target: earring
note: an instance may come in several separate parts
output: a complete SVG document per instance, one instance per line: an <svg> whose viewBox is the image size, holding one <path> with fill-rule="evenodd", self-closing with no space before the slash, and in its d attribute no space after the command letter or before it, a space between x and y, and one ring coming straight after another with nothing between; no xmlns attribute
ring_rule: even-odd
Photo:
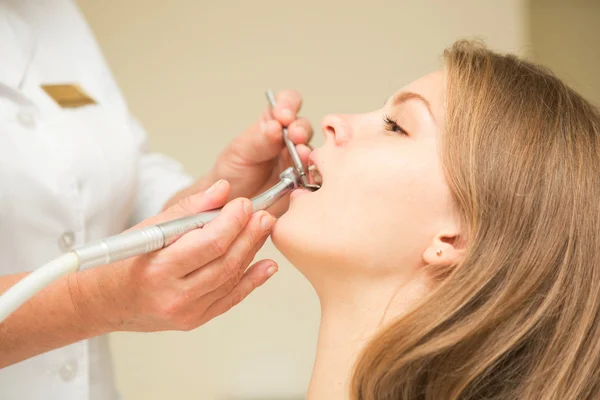
<svg viewBox="0 0 600 400"><path fill-rule="evenodd" d="M437 256L441 256L442 254L442 250L440 249L439 248L436 252Z"/></svg>

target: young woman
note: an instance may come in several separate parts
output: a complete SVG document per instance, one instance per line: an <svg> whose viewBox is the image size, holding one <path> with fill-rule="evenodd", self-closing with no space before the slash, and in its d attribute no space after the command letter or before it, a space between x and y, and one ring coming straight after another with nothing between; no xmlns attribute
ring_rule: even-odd
<svg viewBox="0 0 600 400"><path fill-rule="evenodd" d="M308 393L308 399L438 399L600 399L600 117L598 110L545 69L510 55L499 55L471 42L459 42L445 52L445 68L415 81L393 95L381 109L362 115L328 115L321 126L327 141L310 156L321 176L322 188L316 192L294 192L289 210L275 225L272 238L277 247L312 283L320 299L322 314L316 361Z"/></svg>

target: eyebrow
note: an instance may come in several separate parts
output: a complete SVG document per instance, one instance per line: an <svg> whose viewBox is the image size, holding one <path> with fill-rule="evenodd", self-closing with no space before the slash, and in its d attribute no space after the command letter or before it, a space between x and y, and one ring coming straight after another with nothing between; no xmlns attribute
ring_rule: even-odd
<svg viewBox="0 0 600 400"><path fill-rule="evenodd" d="M401 104L410 100L420 100L426 107L433 121L437 123L432 111L431 106L428 100L422 96L416 93L412 92L400 92L391 99L391 106L397 106Z"/></svg>

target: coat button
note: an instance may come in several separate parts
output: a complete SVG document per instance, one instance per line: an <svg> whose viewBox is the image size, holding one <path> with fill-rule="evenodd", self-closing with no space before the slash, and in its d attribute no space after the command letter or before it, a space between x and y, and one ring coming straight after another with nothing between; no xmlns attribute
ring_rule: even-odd
<svg viewBox="0 0 600 400"><path fill-rule="evenodd" d="M73 246L75 243L75 236L73 232L69 231L64 233L59 237L58 241L58 245L61 251L66 252L72 250Z"/></svg>
<svg viewBox="0 0 600 400"><path fill-rule="evenodd" d="M27 112L27 111L22 110L17 113L16 118L20 125L28 129L35 129L36 127L36 120L34 116L31 112Z"/></svg>
<svg viewBox="0 0 600 400"><path fill-rule="evenodd" d="M75 378L77 374L78 364L76 360L71 360L63 364L59 370L59 375L63 381L67 382L71 381Z"/></svg>

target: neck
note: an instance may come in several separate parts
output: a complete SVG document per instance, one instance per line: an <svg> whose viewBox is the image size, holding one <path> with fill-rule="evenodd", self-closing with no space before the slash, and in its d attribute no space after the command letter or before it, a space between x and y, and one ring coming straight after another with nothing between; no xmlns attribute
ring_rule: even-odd
<svg viewBox="0 0 600 400"><path fill-rule="evenodd" d="M335 285L331 285L318 291L321 304L321 319L315 363L306 400L326 399L331 400L347 400L350 396L350 382L355 364L361 352L373 337L387 324L409 310L426 292L424 282L422 278L404 279L390 279L386 277L379 280L373 280L368 278L354 280L360 284L353 287L340 285L338 280Z"/></svg>

